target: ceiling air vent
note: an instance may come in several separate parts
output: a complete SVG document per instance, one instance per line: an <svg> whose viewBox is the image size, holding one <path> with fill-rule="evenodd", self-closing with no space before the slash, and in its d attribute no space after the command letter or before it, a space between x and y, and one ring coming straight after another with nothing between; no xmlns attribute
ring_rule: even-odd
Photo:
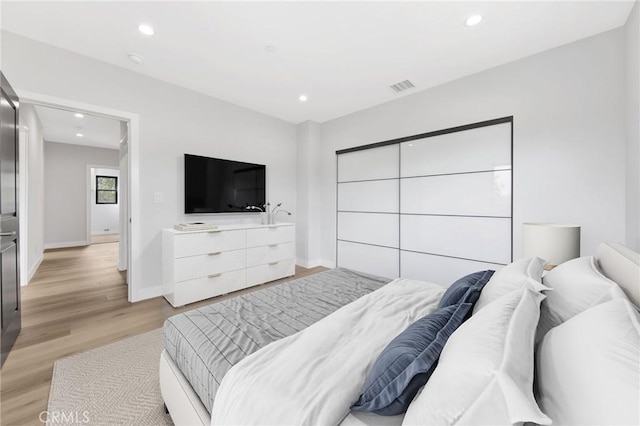
<svg viewBox="0 0 640 426"><path fill-rule="evenodd" d="M415 87L413 83L412 82L408 80L404 80L404 81L391 85L390 87L395 93L399 93Z"/></svg>

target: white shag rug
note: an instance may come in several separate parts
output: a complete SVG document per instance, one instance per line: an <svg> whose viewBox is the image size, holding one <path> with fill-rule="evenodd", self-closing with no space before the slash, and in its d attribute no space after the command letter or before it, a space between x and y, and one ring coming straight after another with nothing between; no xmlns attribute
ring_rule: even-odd
<svg viewBox="0 0 640 426"><path fill-rule="evenodd" d="M161 328L147 333L122 340L99 348L58 360L54 366L48 405L47 425L71 424L84 425L173 425L169 415L165 413L159 385L159 360L163 345Z"/></svg>

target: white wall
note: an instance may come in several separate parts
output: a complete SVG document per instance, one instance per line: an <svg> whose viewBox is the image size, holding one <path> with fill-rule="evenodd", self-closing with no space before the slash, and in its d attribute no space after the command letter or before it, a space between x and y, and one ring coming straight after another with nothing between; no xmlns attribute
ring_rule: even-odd
<svg viewBox="0 0 640 426"><path fill-rule="evenodd" d="M640 109L639 105L640 91L640 63L639 59L640 47L640 2L636 2L625 27L626 31L626 51L627 113L627 175L626 182L627 199L626 219L627 233L626 244L635 251L640 251Z"/></svg>
<svg viewBox="0 0 640 426"><path fill-rule="evenodd" d="M120 221L119 211L122 199L120 175L120 171L115 169L99 168L91 168L91 190L90 194L91 206L91 235L110 234L115 234L119 233ZM118 195L116 204L96 204L96 176L112 176L118 178Z"/></svg>
<svg viewBox="0 0 640 426"><path fill-rule="evenodd" d="M322 254L317 245L311 244L311 242L319 239L321 234L321 228L317 226L322 210L316 189L319 185L321 176L319 163L317 159L321 142L320 124L312 121L307 121L297 125L297 189L298 193L296 226L297 236L296 244L298 264L307 267L317 266L322 263Z"/></svg>
<svg viewBox="0 0 640 426"><path fill-rule="evenodd" d="M311 178L310 167L311 158L309 153L310 143L309 131L310 122L308 121L297 125L297 178L296 182L297 188L297 206L296 210L297 214L296 229L296 253L298 261L301 265L305 266L309 265L309 205L310 201L308 188L309 188Z"/></svg>
<svg viewBox="0 0 640 426"><path fill-rule="evenodd" d="M516 259L521 251L520 233L522 223L527 221L573 223L582 225L582 255L593 254L600 241L625 241L625 173L626 135L624 61L624 30L617 29L402 98L398 100L349 115L323 124L321 150L318 160L321 164L321 186L313 196L318 196L323 206L321 219L309 225L322 228L322 238L309 244L320 246L326 263L335 260L335 150L511 115L514 116L514 249Z"/></svg>
<svg viewBox="0 0 640 426"><path fill-rule="evenodd" d="M119 167L119 150L49 142L44 142L44 159L45 193L44 202L45 224L44 228L45 238L45 248L51 248L82 245L87 244L87 199L89 192L87 185L87 165L97 165Z"/></svg>
<svg viewBox="0 0 640 426"><path fill-rule="evenodd" d="M295 213L296 203L296 125L271 117L74 53L3 31L1 48L3 71L15 89L39 93L139 114L140 122L139 175L141 223L131 225L140 227L140 246L142 251L138 267L143 281L133 289L133 300L161 295L161 229L186 220L206 220L221 221L258 220L258 214L185 217L183 201L183 154L188 153L267 165L267 195L272 204L282 201L283 207ZM163 193L163 203L154 204L154 192ZM295 215L288 218L295 221Z"/></svg>
<svg viewBox="0 0 640 426"><path fill-rule="evenodd" d="M27 235L22 237L22 250L27 250L27 271L21 271L28 274L28 280L32 277L42 260L44 248L44 212L42 208L44 204L44 175L43 171L44 151L43 129L39 118L33 106L28 104L21 104L19 114L20 126L21 130L28 129L28 142L27 153L29 168L27 179Z"/></svg>

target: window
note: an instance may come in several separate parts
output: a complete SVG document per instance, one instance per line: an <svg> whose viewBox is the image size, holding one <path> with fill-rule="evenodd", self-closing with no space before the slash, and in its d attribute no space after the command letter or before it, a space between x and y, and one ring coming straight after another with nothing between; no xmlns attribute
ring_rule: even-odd
<svg viewBox="0 0 640 426"><path fill-rule="evenodd" d="M96 204L118 204L118 192L117 190L118 186L117 182L118 178L114 176L96 176Z"/></svg>

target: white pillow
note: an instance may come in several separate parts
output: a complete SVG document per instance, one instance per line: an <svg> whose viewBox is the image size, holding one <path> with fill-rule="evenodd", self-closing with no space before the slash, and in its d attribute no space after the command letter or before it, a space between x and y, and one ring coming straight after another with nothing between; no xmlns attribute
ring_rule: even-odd
<svg viewBox="0 0 640 426"><path fill-rule="evenodd" d="M533 393L534 361L534 335L539 315L539 304L545 296L525 286L494 301L459 327L448 340L441 354L438 365L422 391L411 403L402 425L444 425L483 424L500 425L533 422L546 425L552 423L538 408Z"/></svg>
<svg viewBox="0 0 640 426"><path fill-rule="evenodd" d="M546 292L547 298L542 302L540 320L536 341L540 341L550 329L559 325L576 315L595 305L617 298L626 298L625 294L617 284L604 276L599 270L593 257L583 257L568 261L556 267L544 276L543 283L553 291Z"/></svg>
<svg viewBox="0 0 640 426"><path fill-rule="evenodd" d="M537 257L535 258L527 258L516 261L495 272L483 289L473 311L474 314L491 302L515 290L523 287L528 283L533 289L538 291L547 289L541 284L542 275L546 261Z"/></svg>
<svg viewBox="0 0 640 426"><path fill-rule="evenodd" d="M549 332L538 347L537 366L537 379L538 399L542 408L557 425L640 425L639 403L640 398L640 315L628 300L619 298L599 305L579 314Z"/></svg>

